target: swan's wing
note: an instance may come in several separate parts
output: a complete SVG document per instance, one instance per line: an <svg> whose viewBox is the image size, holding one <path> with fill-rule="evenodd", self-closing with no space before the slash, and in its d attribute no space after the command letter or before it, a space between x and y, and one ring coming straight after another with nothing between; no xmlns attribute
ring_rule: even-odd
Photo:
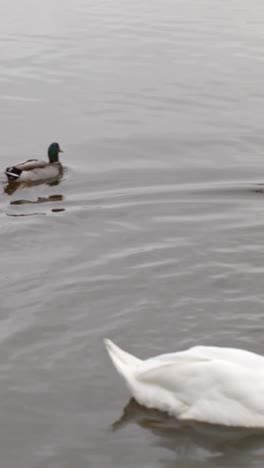
<svg viewBox="0 0 264 468"><path fill-rule="evenodd" d="M47 166L48 163L47 162L35 159L31 159L24 162L17 164L15 167L23 171L27 171L39 168L43 168L43 167Z"/></svg>
<svg viewBox="0 0 264 468"><path fill-rule="evenodd" d="M218 360L241 365L242 366L248 369L252 369L252 368L261 370L264 369L264 357L255 353L246 350L230 348L219 347L201 346L195 346L189 350L190 354L198 358L212 360Z"/></svg>
<svg viewBox="0 0 264 468"><path fill-rule="evenodd" d="M176 392L182 387L183 388L193 385L195 380L200 379L208 366L214 362L207 359L190 359L182 358L171 360L160 359L158 358L153 358L143 362L139 367L137 371L136 378L141 382L149 384L158 385L170 390ZM208 376L206 385L208 385L209 374Z"/></svg>
<svg viewBox="0 0 264 468"><path fill-rule="evenodd" d="M165 354L145 360L142 365L141 369L143 372L149 370L153 367L156 367L158 363L163 364L178 364L184 363L212 361L218 360L239 365L249 369L264 369L264 357L260 355L245 350L221 347L201 346L196 346L187 350L174 353Z"/></svg>
<svg viewBox="0 0 264 468"><path fill-rule="evenodd" d="M238 364L217 360L191 361L183 363L179 360L175 363L169 362L149 363L148 369L141 365L136 377L139 384L144 385L144 395L148 395L150 406L164 409L182 419L191 419L213 423L229 425L264 426L264 403L263 399L264 389L264 373L248 369Z"/></svg>
<svg viewBox="0 0 264 468"><path fill-rule="evenodd" d="M236 361L205 357L201 353L197 353L197 349L192 349L185 352L168 355L159 356L142 362L136 373L136 380L149 386L159 387L171 393L181 401L186 401L187 405L192 405L198 399L203 398L216 392L222 398L224 395L229 394L228 398L234 399L239 398L243 395L256 396L256 389L262 388L264 393L264 368L259 369L246 367L242 361L241 363L235 354Z"/></svg>
<svg viewBox="0 0 264 468"><path fill-rule="evenodd" d="M216 372L217 362L210 361L206 360L184 361L180 359L175 362L162 362L154 358L142 364L136 373L136 381L139 385L135 385L137 392L134 397L141 403L148 407L155 407L161 410L165 410L179 418L192 419L199 419L200 414L210 420L213 407L217 404L224 404L225 397L222 393L223 381ZM206 401L207 409L198 415L194 414L194 410L197 406L197 402L203 402ZM214 367L212 369L212 363L214 363Z"/></svg>

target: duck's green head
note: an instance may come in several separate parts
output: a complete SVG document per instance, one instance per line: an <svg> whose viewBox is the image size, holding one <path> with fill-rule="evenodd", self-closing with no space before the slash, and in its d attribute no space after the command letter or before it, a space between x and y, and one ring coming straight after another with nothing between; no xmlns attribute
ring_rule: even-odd
<svg viewBox="0 0 264 468"><path fill-rule="evenodd" d="M48 151L48 155L50 163L54 163L59 161L59 152L63 152L63 151L60 147L58 143L53 143L49 146Z"/></svg>

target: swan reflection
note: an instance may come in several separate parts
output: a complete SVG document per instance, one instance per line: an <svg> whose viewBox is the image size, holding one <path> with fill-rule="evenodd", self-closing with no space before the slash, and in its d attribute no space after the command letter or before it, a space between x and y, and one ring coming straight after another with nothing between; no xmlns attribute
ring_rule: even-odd
<svg viewBox="0 0 264 468"><path fill-rule="evenodd" d="M241 466L241 460L244 465L248 458L248 466L252 466L252 456L263 459L264 451L264 430L256 429L235 428L219 426L196 422L179 421L168 415L157 410L152 410L141 406L132 398L124 408L122 416L117 421L112 424L112 430L117 431L123 429L131 423L136 424L145 430L149 431L155 436L154 443L159 446L175 453L179 459L194 459L198 462L220 457L226 461L232 462L232 466ZM170 461L169 466L175 466Z"/></svg>

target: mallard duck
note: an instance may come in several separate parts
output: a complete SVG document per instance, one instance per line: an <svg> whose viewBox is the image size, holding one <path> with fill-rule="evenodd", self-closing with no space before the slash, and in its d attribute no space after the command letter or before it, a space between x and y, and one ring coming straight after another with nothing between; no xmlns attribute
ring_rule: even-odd
<svg viewBox="0 0 264 468"><path fill-rule="evenodd" d="M5 173L9 181L30 182L37 181L45 179L51 179L57 177L62 171L62 166L59 160L59 152L63 152L58 143L52 143L48 149L48 154L49 162L39 160L35 159L31 159L19 164L7 168Z"/></svg>
<svg viewBox="0 0 264 468"><path fill-rule="evenodd" d="M201 346L197 346L184 351L161 355L143 361L122 350L109 340L105 340L105 344L114 365L125 381L132 395L138 403L148 408L154 408L166 412L180 420L197 421L227 426L264 428L264 357L254 353L239 349Z"/></svg>

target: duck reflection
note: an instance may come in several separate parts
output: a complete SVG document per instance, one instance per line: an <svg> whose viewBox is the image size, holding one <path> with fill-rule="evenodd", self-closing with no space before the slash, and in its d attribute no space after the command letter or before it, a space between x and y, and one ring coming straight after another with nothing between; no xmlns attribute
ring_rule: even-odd
<svg viewBox="0 0 264 468"><path fill-rule="evenodd" d="M4 187L4 191L7 195L11 195L17 191L17 190L21 190L22 188L38 186L38 185L45 184L50 186L54 186L58 185L61 181L62 177L60 176L55 178L54 178L43 181L27 182L8 182Z"/></svg>
<svg viewBox="0 0 264 468"><path fill-rule="evenodd" d="M53 201L62 201L63 199L63 195L50 195L52 196L44 197L38 197L35 201L23 199L10 202L10 205L14 205L31 204L38 204Z"/></svg>
<svg viewBox="0 0 264 468"><path fill-rule="evenodd" d="M232 465L229 466L241 466L241 461L245 467L248 456L248 466L252 466L252 457L254 456L263 460L264 450L264 430L226 427L194 422L182 422L156 410L147 409L141 406L132 398L124 409L123 414L112 426L113 431L119 430L131 423L135 423L145 430L150 431L155 437L155 444L174 452L179 459L202 461L209 460L220 457ZM176 466L171 462L166 462L166 466Z"/></svg>
<svg viewBox="0 0 264 468"><path fill-rule="evenodd" d="M56 186L60 184L61 178L52 179L44 182L39 181L27 183L23 182L20 183L16 182L10 182L4 186L4 192L10 196L14 194L17 190L21 190L24 188L31 188L43 184L51 186ZM25 198L17 199L10 202L10 205L33 205L31 204L37 205L45 203L54 202L59 202L64 200L64 196L61 194L57 194L48 196L38 197L34 200ZM7 216L11 216L15 217L20 216L45 215L47 213L38 213L40 212L32 213L27 213L29 212L24 213L18 212L20 213L14 213L6 213ZM55 213L65 211L65 208L60 208L57 207L50 210ZM20 193L27 193L24 191Z"/></svg>

